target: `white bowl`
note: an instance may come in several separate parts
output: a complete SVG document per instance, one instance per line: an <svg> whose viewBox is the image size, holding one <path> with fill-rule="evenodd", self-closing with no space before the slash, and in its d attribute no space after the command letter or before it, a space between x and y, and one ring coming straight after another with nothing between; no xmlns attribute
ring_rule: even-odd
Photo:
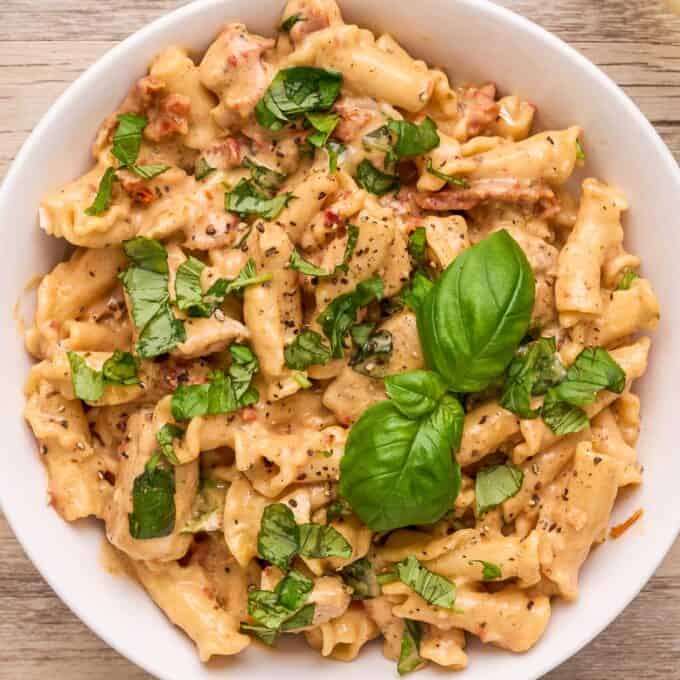
<svg viewBox="0 0 680 680"><path fill-rule="evenodd" d="M472 643L469 668L459 678L525 680L540 676L568 658L606 627L644 586L672 544L680 528L677 498L680 464L676 401L680 372L673 336L680 333L680 300L673 254L680 252L680 220L677 202L680 191L680 173L672 156L644 116L615 84L573 49L530 22L485 0L421 0L412 3L389 0L340 0L346 19L393 35L414 55L447 67L454 80L495 80L504 92L519 93L539 106L541 127L578 123L584 126L589 173L622 187L633 206L625 219L628 247L642 257L644 273L651 279L662 303L663 322L655 337L650 370L635 388L643 398L643 431L638 448L645 471L643 487L619 498L613 521L621 521L642 506L645 518L623 537L595 549L582 571L580 600L573 604L557 603L546 635L528 654L518 655ZM90 165L89 148L100 121L114 109L135 79L142 75L155 52L176 43L199 51L208 46L224 22L240 19L255 31L271 35L282 10L283 0L198 0L147 26L105 55L67 90L32 133L7 175L0 197L0 221L9 247L0 272L4 329L0 349L5 365L0 394L5 405L0 416L5 447L0 493L3 509L28 555L57 593L86 624L122 654L160 678L177 680L216 678L226 671L245 672L250 680L270 680L274 676L304 680L354 677L396 677L395 665L383 659L377 644L372 645L349 667L293 643L274 653L253 646L242 656L201 666L193 645L169 623L139 586L107 574L98 563L102 532L96 521L66 525L45 502L45 476L32 436L22 420L22 386L29 364L11 312L26 282L36 273L45 272L64 255L64 244L41 234L36 219L40 197L48 190L75 178ZM417 678L434 677L434 671L425 670Z"/></svg>

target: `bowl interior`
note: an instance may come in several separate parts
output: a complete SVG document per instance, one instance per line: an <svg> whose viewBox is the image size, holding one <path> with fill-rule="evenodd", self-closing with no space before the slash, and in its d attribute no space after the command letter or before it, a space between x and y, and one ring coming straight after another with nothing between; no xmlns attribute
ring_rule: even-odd
<svg viewBox="0 0 680 680"><path fill-rule="evenodd" d="M340 0L346 19L395 36L412 54L445 68L454 81L495 81L504 93L517 93L538 105L540 126L557 127L577 123L584 127L589 173L621 187L632 205L625 219L628 248L642 257L644 275L652 280L663 310L662 323L655 336L650 370L635 388L643 400L643 432L637 449L646 471L643 487L620 496L613 519L620 522L641 506L646 516L619 541L610 541L595 550L582 570L580 599L572 605L555 604L553 619L543 640L526 655L514 655L477 644L470 645L470 664L463 678L521 680L540 676L580 648L608 624L644 585L677 535L679 525L675 485L680 476L680 460L673 448L678 442L674 399L669 399L680 382L680 366L672 345L672 334L680 331L680 298L674 296L675 270L667 255L679 247L680 219L674 202L680 193L680 178L675 161L641 113L604 75L564 44L527 21L483 0L421 0L415 3L386 0ZM43 273L64 256L65 245L44 235L37 227L37 207L42 193L81 174L89 165L89 148L100 121L111 112L157 51L176 43L198 51L204 49L226 21L241 20L252 30L271 35L282 8L283 0L199 0L154 23L110 52L73 85L38 126L7 176L0 197L0 221L12 253L0 271L4 333L0 342L5 368L1 391L5 406L0 417L5 438L6 474L0 476L0 495L5 513L32 560L66 603L108 643L159 678L215 678L225 672L246 672L252 680L268 680L276 675L301 680L346 678L348 667L293 643L274 653L254 645L242 657L200 664L192 644L175 630L139 587L122 578L112 578L99 565L102 531L95 521L67 525L45 504L45 476L32 436L22 420L22 385L30 364L17 328L15 302L25 297L24 286L36 273ZM374 643L351 665L352 674L391 676L397 671ZM426 670L419 677L434 676L435 670Z"/></svg>

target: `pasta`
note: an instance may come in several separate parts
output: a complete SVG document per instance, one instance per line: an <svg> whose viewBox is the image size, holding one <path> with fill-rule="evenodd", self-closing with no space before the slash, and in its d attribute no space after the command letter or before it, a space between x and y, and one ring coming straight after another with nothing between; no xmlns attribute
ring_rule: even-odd
<svg viewBox="0 0 680 680"><path fill-rule="evenodd" d="M552 598L577 599L579 571L594 546L603 541L620 487L641 485L640 399L630 390L645 371L660 308L650 280L639 275L640 259L624 249L626 199L616 187L588 177L576 197L566 183L586 161L580 127L535 132L533 105L488 83L453 86L446 74L409 55L393 38L346 23L334 0L288 0L275 38L254 35L241 23L227 24L200 59L179 46L164 49L95 136L92 170L46 196L40 206L40 227L76 247L69 257L44 276L38 289L36 317L24 340L36 362L27 377L25 414L47 469L49 502L67 522L91 516L103 521L107 542L156 604L195 642L202 662L294 633L324 656L350 662L376 637L402 675L430 663L458 671L475 661L464 651L469 635L515 653L529 650L548 629Z"/></svg>

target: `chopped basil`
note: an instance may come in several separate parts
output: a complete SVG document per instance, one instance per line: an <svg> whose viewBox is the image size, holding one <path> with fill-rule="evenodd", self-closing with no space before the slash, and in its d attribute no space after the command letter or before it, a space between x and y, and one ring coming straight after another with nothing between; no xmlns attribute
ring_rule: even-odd
<svg viewBox="0 0 680 680"><path fill-rule="evenodd" d="M93 402L97 401L102 398L104 391L104 381L102 373L89 367L86 363L84 358L74 352L68 351L67 356L69 361L71 373L71 378L74 390L75 396L80 399Z"/></svg>
<svg viewBox="0 0 680 680"><path fill-rule="evenodd" d="M389 131L395 140L391 151L397 159L412 158L424 154L439 146L440 141L435 122L428 116L419 126L406 120L390 120L387 125Z"/></svg>
<svg viewBox="0 0 680 680"><path fill-rule="evenodd" d="M392 147L392 139L387 124L386 124L366 134L362 139L362 144L365 150L370 152L375 151L386 153L389 152Z"/></svg>
<svg viewBox="0 0 680 680"><path fill-rule="evenodd" d="M481 469L477 474L475 482L475 495L476 513L478 517L496 507L517 494L522 486L524 476L522 470L514 465L496 465Z"/></svg>
<svg viewBox="0 0 680 680"><path fill-rule="evenodd" d="M339 157L345 152L346 148L343 144L334 140L330 139L325 146L329 159L329 170L330 174L334 174L337 169L338 161Z"/></svg>
<svg viewBox="0 0 680 680"><path fill-rule="evenodd" d="M301 389L308 389L312 387L312 383L311 381L304 372L298 371L297 370L292 372L292 377Z"/></svg>
<svg viewBox="0 0 680 680"><path fill-rule="evenodd" d="M133 512L129 514L129 531L132 538L140 540L152 539L167 536L172 533L175 523L175 481L174 470L169 470L158 466L158 459L151 458L143 473L134 480L132 494Z"/></svg>
<svg viewBox="0 0 680 680"><path fill-rule="evenodd" d="M124 166L131 166L135 164L139 155L142 139L142 135L144 130L148 124L148 120L143 116L132 113L128 113L118 115L118 126L113 136L112 153L120 162Z"/></svg>
<svg viewBox="0 0 680 680"><path fill-rule="evenodd" d="M285 175L267 167L258 164L247 157L243 161L243 166L250 170L252 180L258 188L265 192L271 192L275 193L280 187L286 179Z"/></svg>
<svg viewBox="0 0 680 680"><path fill-rule="evenodd" d="M402 634L400 653L397 667L399 675L404 675L410 672L417 670L425 665L425 661L420 655L420 647L423 631L423 626L420 622L409 619L404 619L404 630Z"/></svg>
<svg viewBox="0 0 680 680"><path fill-rule="evenodd" d="M306 18L300 13L294 13L285 19L280 26L280 30L284 32L290 32L294 25L299 22L306 21Z"/></svg>
<svg viewBox="0 0 680 680"><path fill-rule="evenodd" d="M447 174L435 169L431 159L428 159L426 168L427 172L448 183L463 188L469 188L469 183L464 179Z"/></svg>
<svg viewBox="0 0 680 680"><path fill-rule="evenodd" d="M471 563L479 563L482 567L482 576L484 581L489 581L501 578L502 574L501 568L497 564L482 560L472 560Z"/></svg>
<svg viewBox="0 0 680 680"><path fill-rule="evenodd" d="M546 396L541 411L541 416L543 420L553 432L555 434L560 436L585 429L589 424L589 419L585 411L579 407L560 400L556 396L553 392L549 391Z"/></svg>
<svg viewBox="0 0 680 680"><path fill-rule="evenodd" d="M500 403L505 408L525 419L535 418L539 415L540 409L532 409L530 403L532 396L545 394L548 389L561 381L564 377L566 372L556 352L556 343L554 337L545 337L520 347L508 368Z"/></svg>
<svg viewBox="0 0 680 680"><path fill-rule="evenodd" d="M342 261L331 270L326 270L307 261L302 257L295 248L291 254L288 267L305 275L319 278L323 278L333 276L337 276L339 273L348 271L348 264L356 247L360 230L354 225L349 224L347 228L347 240Z"/></svg>
<svg viewBox="0 0 680 680"><path fill-rule="evenodd" d="M332 113L306 113L306 119L316 131L308 137L307 141L315 147L322 148L326 145L332 133L340 121L340 115Z"/></svg>
<svg viewBox="0 0 680 680"><path fill-rule="evenodd" d="M399 579L395 568L392 568L389 570L381 573L377 575L377 581L380 586L384 585L398 581Z"/></svg>
<svg viewBox="0 0 680 680"><path fill-rule="evenodd" d="M203 302L203 292L201 284L201 274L205 266L203 262L191 256L179 266L176 273L175 280L176 305L180 309L188 312L189 316L210 316Z"/></svg>
<svg viewBox="0 0 680 680"><path fill-rule="evenodd" d="M107 168L100 181L96 196L91 206L85 210L85 214L89 216L99 216L108 210L112 196L113 184L117 180L114 168Z"/></svg>
<svg viewBox="0 0 680 680"><path fill-rule="evenodd" d="M378 277L374 277L359 283L353 292L343 294L334 299L322 312L317 319L331 345L331 355L335 358L343 357L344 338L350 328L356 321L359 309L367 305L371 302L382 298L384 289L382 280Z"/></svg>
<svg viewBox="0 0 680 680"><path fill-rule="evenodd" d="M326 517L327 523L330 523L336 519L343 516L347 516L351 514L351 508L346 500L342 498L339 498L331 503L326 510Z"/></svg>
<svg viewBox="0 0 680 680"><path fill-rule="evenodd" d="M310 330L302 330L295 338L293 342L287 345L284 349L284 358L287 367L296 370L304 370L313 365L319 364L323 365L327 364L331 357L330 350L325 343L322 336L317 332Z"/></svg>
<svg viewBox="0 0 680 680"><path fill-rule="evenodd" d="M75 396L80 399L94 402L102 398L106 384L127 386L140 383L137 374L140 363L131 353L117 350L104 362L101 372L89 367L83 357L74 352L67 352Z"/></svg>
<svg viewBox="0 0 680 680"><path fill-rule="evenodd" d="M184 429L176 425L166 423L157 431L156 436L157 441L161 449L161 451L168 461L174 465L179 465L180 461L174 451L173 443L175 439L181 439L184 435Z"/></svg>
<svg viewBox="0 0 680 680"><path fill-rule="evenodd" d="M240 216L257 215L269 220L274 220L293 197L292 193L288 192L269 198L263 193L257 189L254 183L242 178L233 190L225 194L225 210L236 213Z"/></svg>
<svg viewBox="0 0 680 680"><path fill-rule="evenodd" d="M297 571L292 571L282 579L273 591L251 590L248 595L248 613L258 624L254 625L241 623L242 632L253 634L271 646L279 633L304 628L312 624L315 604L304 604L313 588L313 582Z"/></svg>
<svg viewBox="0 0 680 680"><path fill-rule="evenodd" d="M343 535L330 525L324 525L312 523L300 525L299 530L300 543L299 552L300 555L311 558L320 558L337 557L348 559L352 556L352 548Z"/></svg>
<svg viewBox="0 0 680 680"><path fill-rule="evenodd" d="M425 264L426 248L427 244L426 231L425 227L418 227L410 234L408 246L409 253L414 262L417 267L422 268Z"/></svg>
<svg viewBox="0 0 680 680"><path fill-rule="evenodd" d="M421 271L417 271L413 276L412 280L405 288L400 295L404 302L416 313L435 284Z"/></svg>
<svg viewBox="0 0 680 680"><path fill-rule="evenodd" d="M361 600L374 598L380 596L380 587L378 583L376 574L372 564L367 558L362 558L343 568L340 574L345 584L353 589L352 599L357 600Z"/></svg>
<svg viewBox="0 0 680 680"><path fill-rule="evenodd" d="M171 310L168 288L169 280L166 249L158 241L144 237L137 237L124 243L124 250L133 263L120 276L126 291L132 302L132 317L139 333L136 348L139 355L144 358L150 358L168 352L187 338L183 322L175 318Z"/></svg>
<svg viewBox="0 0 680 680"><path fill-rule="evenodd" d="M298 553L300 545L300 530L289 507L282 503L275 503L265 507L262 517L257 543L258 551L261 557L285 572L288 571L291 560Z"/></svg>
<svg viewBox="0 0 680 680"><path fill-rule="evenodd" d="M200 181L204 179L209 175L217 169L209 165L206 159L202 156L200 156L195 163L194 176L197 181Z"/></svg>
<svg viewBox="0 0 680 680"><path fill-rule="evenodd" d="M166 165L144 165L146 166L131 165L130 170L143 179L150 180L156 177L170 169L170 166Z"/></svg>
<svg viewBox="0 0 680 680"><path fill-rule="evenodd" d="M275 131L280 129L300 116L307 113L326 111L331 107L339 95L342 83L342 73L309 66L293 66L279 71L262 98L255 107L256 118L262 126Z"/></svg>
<svg viewBox="0 0 680 680"><path fill-rule="evenodd" d="M579 140L577 139L575 140L576 152L576 159L580 161L584 161L586 160L586 156L582 146Z"/></svg>
<svg viewBox="0 0 680 680"><path fill-rule="evenodd" d="M411 555L405 560L395 565L398 578L430 604L447 609L454 609L456 594L456 584L446 578L423 567L415 557Z"/></svg>
<svg viewBox="0 0 680 680"><path fill-rule="evenodd" d="M358 184L367 191L376 195L381 196L390 192L399 190L400 184L399 176L387 174L374 166L368 159L364 159L358 166L356 179Z"/></svg>
<svg viewBox="0 0 680 680"><path fill-rule="evenodd" d="M365 334L366 327L370 324L357 324L350 329L350 334L357 347L356 353L350 358L349 365L357 372L372 377L383 377L392 355L393 345L392 334L386 330L373 331L371 327L367 336ZM361 329L358 333L356 329Z"/></svg>
<svg viewBox="0 0 680 680"><path fill-rule="evenodd" d="M616 288L617 291L626 290L630 289L632 284L635 279L639 278L639 275L635 272L631 270L626 270L623 274Z"/></svg>
<svg viewBox="0 0 680 680"><path fill-rule="evenodd" d="M257 402L260 395L252 385L252 378L259 369L259 365L257 359L250 349L242 345L232 344L229 349L232 359L227 376L220 370L214 371L211 376L211 382L197 385L180 385L172 396L171 406L173 417L177 420L184 420L205 415L214 415L232 412Z"/></svg>

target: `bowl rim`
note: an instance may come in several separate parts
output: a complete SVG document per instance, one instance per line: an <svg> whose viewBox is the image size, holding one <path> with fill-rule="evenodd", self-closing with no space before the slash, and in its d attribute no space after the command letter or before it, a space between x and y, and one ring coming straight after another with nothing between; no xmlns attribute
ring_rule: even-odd
<svg viewBox="0 0 680 680"><path fill-rule="evenodd" d="M40 142L44 130L58 120L77 98L87 94L88 86L105 73L129 50L141 47L148 37L174 24L188 21L208 10L229 4L231 0L194 0L149 22L107 51L77 77L48 109L22 145L0 185L0 214L4 213L4 206L11 198L17 178L25 159ZM637 125L644 129L664 162L663 172L673 176L680 190L680 169L673 155L654 127L629 96L601 69L559 37L523 16L490 0L454 0L459 4L467 6L521 32L528 32L559 54L564 59L584 70L628 111ZM37 570L64 604L97 636L122 656L156 677L172 680L153 659L118 645L114 630L105 626L70 595L52 575L48 565L36 559L32 546L33 537L16 530L21 522L11 506L4 503L0 494L0 506L15 537ZM666 543L659 545L658 553L629 595L612 607L605 623L587 634L567 648L558 648L533 678L538 678L559 666L576 654L609 626L637 596L657 570L680 534L680 515L677 515L675 532L670 533Z"/></svg>

